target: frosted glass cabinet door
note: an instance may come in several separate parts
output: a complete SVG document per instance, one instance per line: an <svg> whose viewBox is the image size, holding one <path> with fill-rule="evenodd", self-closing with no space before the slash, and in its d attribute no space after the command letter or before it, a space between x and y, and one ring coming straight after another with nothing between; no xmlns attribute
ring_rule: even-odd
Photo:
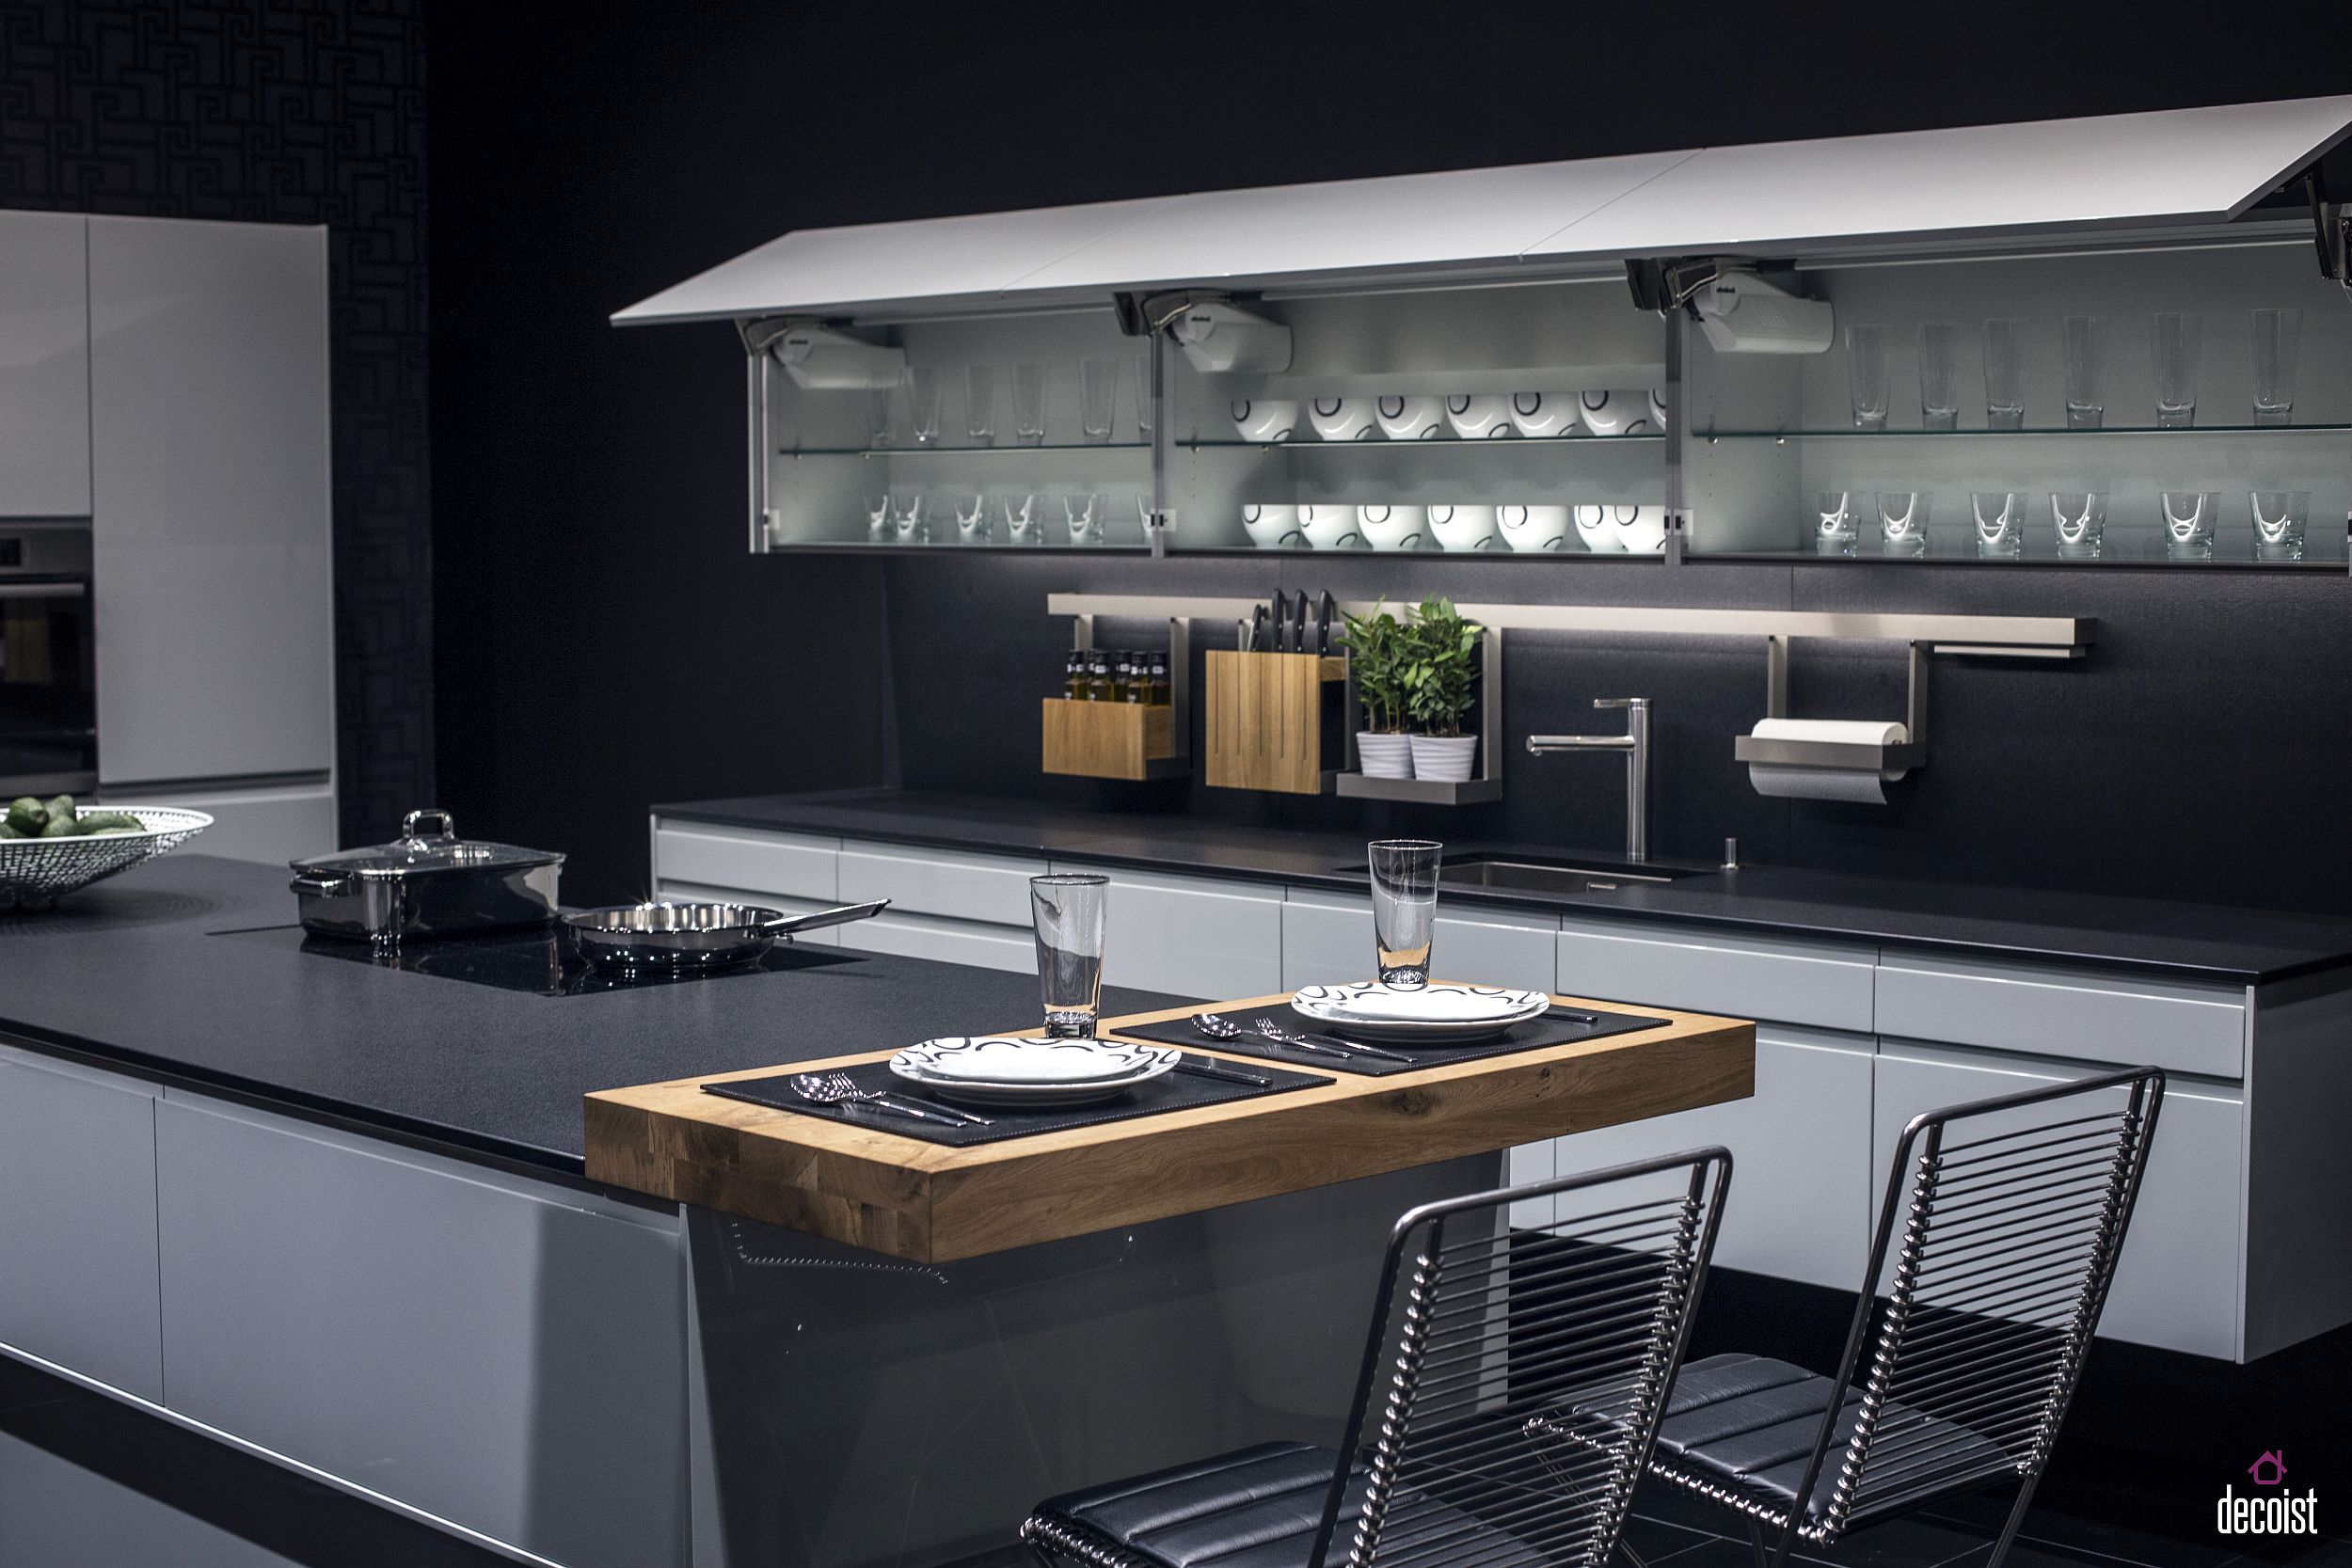
<svg viewBox="0 0 2352 1568"><path fill-rule="evenodd" d="M89 370L86 236L87 220L77 214L0 211L0 516L82 516L90 511Z"/></svg>
<svg viewBox="0 0 2352 1568"><path fill-rule="evenodd" d="M334 758L326 236L322 228L99 217L89 219L91 474L102 783L326 772Z"/></svg>

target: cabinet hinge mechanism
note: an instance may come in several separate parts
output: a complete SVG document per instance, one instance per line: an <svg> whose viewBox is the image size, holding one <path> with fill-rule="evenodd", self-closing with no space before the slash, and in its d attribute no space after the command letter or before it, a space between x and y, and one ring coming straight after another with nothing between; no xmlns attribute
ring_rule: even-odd
<svg viewBox="0 0 2352 1568"><path fill-rule="evenodd" d="M2332 201L2317 164L2304 170L2303 180L2314 226L2314 236L2322 275L2352 291L2352 207L2342 201Z"/></svg>
<svg viewBox="0 0 2352 1568"><path fill-rule="evenodd" d="M1194 289L1145 293L1126 292L1115 293L1113 299L1120 332L1129 337L1146 338L1165 329L1194 306L1204 304L1231 304L1235 297L1230 292Z"/></svg>
<svg viewBox="0 0 2352 1568"><path fill-rule="evenodd" d="M735 322L748 355L756 357L791 331L799 327L816 325L845 327L848 324L843 319L787 314L769 317L739 319Z"/></svg>

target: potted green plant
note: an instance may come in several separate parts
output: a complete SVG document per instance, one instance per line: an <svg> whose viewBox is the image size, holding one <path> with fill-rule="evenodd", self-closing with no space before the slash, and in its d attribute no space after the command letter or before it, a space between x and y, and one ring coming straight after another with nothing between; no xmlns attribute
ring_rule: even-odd
<svg viewBox="0 0 2352 1568"><path fill-rule="evenodd" d="M1405 644L1398 679L1413 732L1410 737L1414 777L1460 783L1470 778L1479 737L1464 730L1473 708L1483 627L1461 617L1450 600L1433 596L1422 603L1402 637Z"/></svg>
<svg viewBox="0 0 2352 1568"><path fill-rule="evenodd" d="M1344 612L1344 642L1364 723L1356 739L1361 770L1366 777L1412 778L1411 742L1405 733L1408 701L1401 679L1407 630L1381 603L1367 616Z"/></svg>

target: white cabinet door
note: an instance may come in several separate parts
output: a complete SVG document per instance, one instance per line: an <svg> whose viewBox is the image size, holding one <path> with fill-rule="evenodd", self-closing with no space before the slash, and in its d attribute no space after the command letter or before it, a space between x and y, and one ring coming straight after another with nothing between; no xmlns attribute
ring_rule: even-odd
<svg viewBox="0 0 2352 1568"><path fill-rule="evenodd" d="M334 761L326 234L323 229L258 224L98 217L89 220L90 436L101 774L103 783L327 773Z"/></svg>
<svg viewBox="0 0 2352 1568"><path fill-rule="evenodd" d="M2246 989L2043 966L1905 956L1888 956L1877 974L1877 1029L1883 1035L2132 1066L2145 1065L2222 1078L2243 1077L2248 1012Z"/></svg>
<svg viewBox="0 0 2352 1568"><path fill-rule="evenodd" d="M87 240L87 220L79 214L0 211L0 516L84 516L90 512L89 356Z"/></svg>
<svg viewBox="0 0 2352 1568"><path fill-rule="evenodd" d="M1271 994L1282 987L1282 896L1280 888L1056 862L1055 871L1106 874L1110 880L1105 938L1104 982L1109 985L1161 991L1201 1000L1235 1000Z"/></svg>
<svg viewBox="0 0 2352 1568"><path fill-rule="evenodd" d="M922 915L1008 927L1025 933L1031 929L1029 880L1048 869L1042 860L844 840L840 856L839 891L845 903L891 898L892 913Z"/></svg>
<svg viewBox="0 0 2352 1568"><path fill-rule="evenodd" d="M172 1091L156 1107L167 1405L188 1417L572 1568L644 1568L684 1561L685 1392L682 1249L676 1218Z"/></svg>
<svg viewBox="0 0 2352 1568"><path fill-rule="evenodd" d="M1607 922L1573 915L1564 917L1559 951L1558 990L1565 994L1707 1012L1858 1033L1872 1032L1876 949L1838 943L1721 932L1696 927L1673 927L1629 921Z"/></svg>
<svg viewBox="0 0 2352 1568"><path fill-rule="evenodd" d="M335 790L331 784L320 783L276 786L261 786L220 792L193 791L178 786L102 788L97 797L104 805L165 804L204 811L215 819L196 845L203 853L283 865L289 861L332 853L339 846Z"/></svg>
<svg viewBox="0 0 2352 1568"><path fill-rule="evenodd" d="M1015 972L1032 971L1036 961L1034 940L1029 928L941 918L919 914L901 914L896 909L842 929L842 945L873 952Z"/></svg>
<svg viewBox="0 0 2352 1568"><path fill-rule="evenodd" d="M1763 1023L1756 1030L1754 1097L1581 1133L1553 1141L1553 1170L1564 1176L1704 1145L1721 1144L1733 1151L1734 1166L1715 1258L1722 1265L1851 1291L1858 1287L1866 1259L1874 1189L1871 1125L1873 1057L1870 1038Z"/></svg>
<svg viewBox="0 0 2352 1568"><path fill-rule="evenodd" d="M2146 1173L2099 1330L2103 1336L2214 1357L2238 1359L2240 1338L2243 1102L2235 1090L2172 1080L2162 1104ZM2028 1089L2050 1083L2102 1074L2110 1069L1998 1057L1902 1041L1885 1041L1879 1056L1874 1120L1878 1167L1882 1180L1904 1124L1923 1111Z"/></svg>
<svg viewBox="0 0 2352 1568"><path fill-rule="evenodd" d="M161 1340L157 1308L154 1089L135 1081L0 1047L0 1340L151 1402L162 1400Z"/></svg>
<svg viewBox="0 0 2352 1568"><path fill-rule="evenodd" d="M778 895L803 900L815 909L837 905L839 841L831 838L681 822L657 821L653 833L653 877L656 881L684 883L763 896Z"/></svg>
<svg viewBox="0 0 2352 1568"><path fill-rule="evenodd" d="M1433 932L1433 971L1445 979L1549 990L1554 990L1558 917L1457 912L1438 915ZM1370 975L1375 963L1373 925L1367 897L1293 888L1287 891L1283 912L1282 989L1361 979Z"/></svg>

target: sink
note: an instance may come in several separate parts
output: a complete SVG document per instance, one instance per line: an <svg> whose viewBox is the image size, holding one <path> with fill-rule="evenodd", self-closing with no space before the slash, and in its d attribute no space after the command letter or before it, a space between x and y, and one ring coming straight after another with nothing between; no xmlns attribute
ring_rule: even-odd
<svg viewBox="0 0 2352 1568"><path fill-rule="evenodd" d="M1569 894L1613 891L1629 886L1666 884L1691 873L1650 866L1638 868L1547 861L1494 855L1470 855L1440 865L1439 885L1537 893Z"/></svg>

